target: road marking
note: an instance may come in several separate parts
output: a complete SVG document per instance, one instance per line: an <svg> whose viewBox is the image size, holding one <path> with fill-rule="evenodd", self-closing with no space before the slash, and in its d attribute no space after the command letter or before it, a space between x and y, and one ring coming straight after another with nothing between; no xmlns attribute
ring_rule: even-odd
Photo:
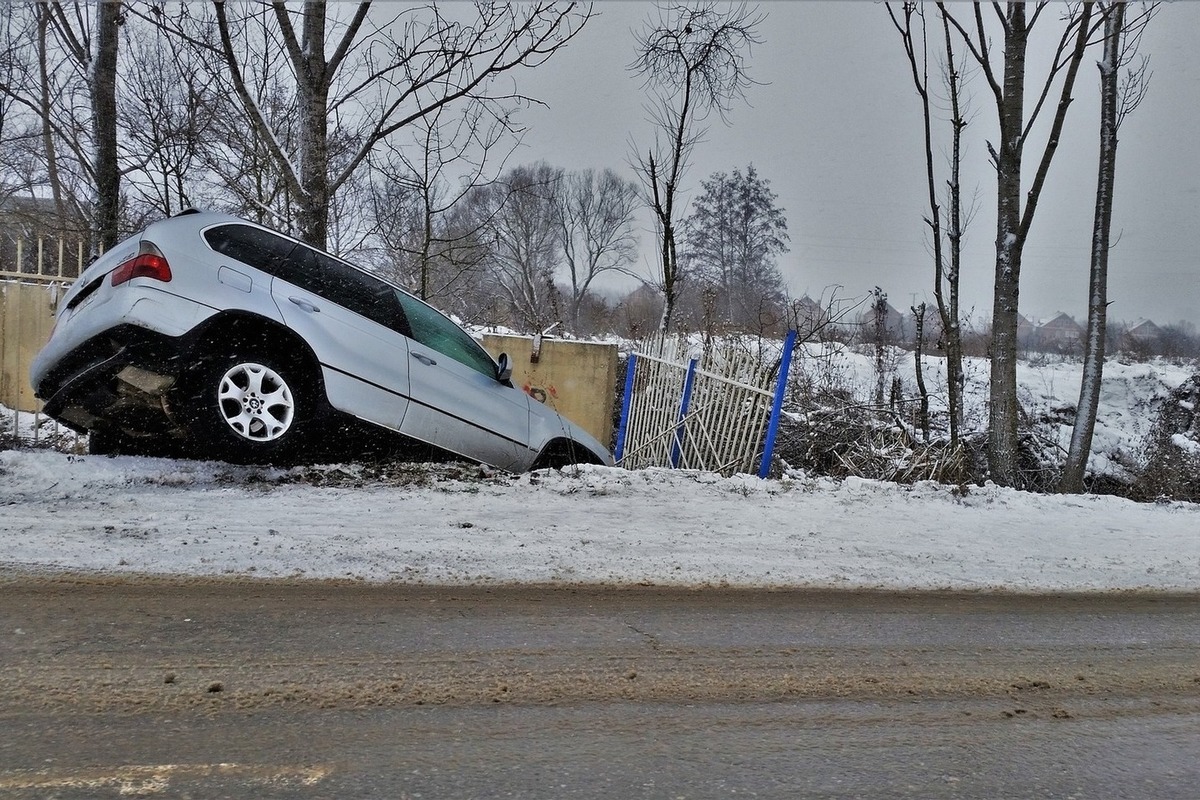
<svg viewBox="0 0 1200 800"><path fill-rule="evenodd" d="M326 778L331 772L330 767L299 765L268 765L219 763L215 764L187 764L131 765L61 769L0 771L0 791L56 789L88 789L117 788L122 795L150 795L168 790L174 780L201 780L215 778L233 779L254 784L266 785L270 784L312 786Z"/></svg>

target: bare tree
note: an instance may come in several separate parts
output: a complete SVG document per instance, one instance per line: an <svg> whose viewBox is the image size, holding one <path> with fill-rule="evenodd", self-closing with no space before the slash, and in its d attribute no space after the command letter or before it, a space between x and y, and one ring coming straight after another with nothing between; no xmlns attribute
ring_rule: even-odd
<svg viewBox="0 0 1200 800"><path fill-rule="evenodd" d="M558 216L562 254L569 290L568 322L572 331L578 331L581 310L597 277L608 272L627 273L637 254L637 240L633 225L638 202L638 186L621 178L609 168L599 172L589 169L565 174L558 196Z"/></svg>
<svg viewBox="0 0 1200 800"><path fill-rule="evenodd" d="M488 118L486 107L476 104L459 114L441 108L410 126L411 142L403 147L387 141L372 159L371 217L375 220L371 237L381 242L391 275L421 298L447 309L477 276L482 264L482 248L477 246L481 231L473 224L464 224L470 215L462 213L462 201L473 189L490 184L517 144L507 125Z"/></svg>
<svg viewBox="0 0 1200 800"><path fill-rule="evenodd" d="M883 409L885 377L888 371L886 362L887 348L890 339L888 326L889 306L887 295L880 287L875 287L872 294L871 307L872 340L874 351L874 365L876 380L874 402L878 409Z"/></svg>
<svg viewBox="0 0 1200 800"><path fill-rule="evenodd" d="M1123 84L1119 81L1121 68L1129 63L1136 50L1140 35L1154 10L1153 5L1127 29L1126 2L1113 2L1102 8L1104 23L1103 57L1098 63L1101 91L1099 160L1090 266L1088 315L1084 345L1084 369L1069 451L1060 480L1060 492L1081 492L1098 411L1105 352L1107 321L1107 278L1115 184L1118 131L1122 122L1140 103L1148 86L1147 62L1143 59L1137 67L1129 70Z"/></svg>
<svg viewBox="0 0 1200 800"><path fill-rule="evenodd" d="M503 294L517 325L529 332L539 332L560 320L554 276L561 252L560 229L557 194L564 171L544 163L513 168L498 182L475 189L470 196L479 229L484 231L484 242L488 250L488 262L498 288Z"/></svg>
<svg viewBox="0 0 1200 800"><path fill-rule="evenodd" d="M930 434L929 395L924 378L923 361L925 338L925 321L927 309L926 304L922 303L910 307L915 323L914 367L919 403L917 414L918 424L922 432L922 442L929 443Z"/></svg>
<svg viewBox="0 0 1200 800"><path fill-rule="evenodd" d="M22 78L23 68L20 57L22 46L31 36L30 30L22 25L22 21L14 12L13 5L3 3L0 7L0 203L16 193L32 190L32 182L29 178L28 160L22 140L28 137L22 134L20 123L21 114L12 94Z"/></svg>
<svg viewBox="0 0 1200 800"><path fill-rule="evenodd" d="M944 78L949 104L951 141L946 196L947 208L943 210L939 201L939 183L934 154L933 116L930 80L930 40L924 6L915 2L905 2L898 15L893 4L888 5L889 16L900 34L922 108L925 160L929 210L924 220L930 229L934 266L934 292L941 331L941 342L946 358L949 439L952 450L958 447L963 414L964 374L960 306L961 247L966 221L964 213L960 180L963 132L967 125L961 95L961 75L954 51L949 23L945 15L940 15L944 57Z"/></svg>
<svg viewBox="0 0 1200 800"><path fill-rule="evenodd" d="M93 157L95 180L95 222L99 248L105 251L115 246L120 238L119 224L120 174L118 159L117 114L117 77L120 26L123 22L121 0L109 0L96 5L96 52L91 71L94 141Z"/></svg>
<svg viewBox="0 0 1200 800"><path fill-rule="evenodd" d="M1020 412L1016 384L1018 304L1023 251L1062 131L1080 64L1092 32L1093 2L1083 2L1081 9L1046 3L973 4L973 23L962 24L943 2L938 7L978 65L993 96L999 124L999 141L988 146L997 177L997 226L993 300L988 445L989 472L993 480L1006 485L1019 485L1021 478L1018 465ZM1048 70L1031 109L1026 106L1027 57L1031 31L1048 8L1069 10ZM1055 86L1059 86L1058 100L1031 184L1025 185L1022 167L1035 125ZM992 36L983 18L989 7L999 23L999 64L993 63Z"/></svg>
<svg viewBox="0 0 1200 800"><path fill-rule="evenodd" d="M741 4L731 6L709 1L692 4L659 4L657 20L649 20L637 37L637 56L631 68L642 80L652 96L647 108L655 130L653 143L644 149L634 146L635 164L655 219L659 241L658 284L665 297L661 331L669 331L683 280L677 249L677 226L684 212L680 202L681 183L695 145L704 137L704 123L715 110L724 121L732 105L751 84L745 60L753 45L761 42L755 30L766 18L756 8Z"/></svg>
<svg viewBox="0 0 1200 800"><path fill-rule="evenodd" d="M57 227L81 236L94 231L97 205L96 156L96 92L94 19L85 5L48 2L7 8L6 76L0 86L9 106L8 127L20 126L15 138L19 143L27 185L41 187L53 201Z"/></svg>
<svg viewBox="0 0 1200 800"><path fill-rule="evenodd" d="M226 3L218 0L214 6L224 63L243 113L264 144L296 207L296 227L303 238L321 247L326 245L331 197L348 182L382 140L440 109L468 102L483 103L497 120L510 121L513 105L533 101L495 79L521 68L538 66L578 33L592 12L573 3L540 2L524 4L481 2L467 8L431 6L407 8L385 24L376 25L368 14L370 3L358 3L348 19L339 19L322 0L312 0L293 12L283 1L274 2L270 47L286 54L286 67L294 83L297 106L294 137L281 136L277 124L257 105L247 74L257 66L242 55L234 40L242 30L242 19L232 16ZM330 143L335 137L350 145L335 159L331 159Z"/></svg>
<svg viewBox="0 0 1200 800"><path fill-rule="evenodd" d="M150 219L170 216L191 205L214 205L220 192L217 174L205 167L206 150L216 137L221 115L214 115L213 89L206 77L201 54L159 28L131 19L123 26L127 33L123 70L123 91L118 99L118 116L123 158L123 181L126 188L125 215L136 228ZM224 159L215 157L209 160L224 166Z"/></svg>

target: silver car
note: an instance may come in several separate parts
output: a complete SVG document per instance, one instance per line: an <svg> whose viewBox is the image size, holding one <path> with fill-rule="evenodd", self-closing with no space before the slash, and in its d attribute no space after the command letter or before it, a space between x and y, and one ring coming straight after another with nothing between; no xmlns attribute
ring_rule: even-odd
<svg viewBox="0 0 1200 800"><path fill-rule="evenodd" d="M188 212L148 226L92 263L60 300L54 331L31 366L31 381L48 414L77 430L90 432L97 452L176 452L258 464L292 460L350 417L461 456L513 471L578 462L613 464L608 449L573 423L511 385L508 356L494 360L466 331L426 303L372 274L276 231L225 214Z"/></svg>

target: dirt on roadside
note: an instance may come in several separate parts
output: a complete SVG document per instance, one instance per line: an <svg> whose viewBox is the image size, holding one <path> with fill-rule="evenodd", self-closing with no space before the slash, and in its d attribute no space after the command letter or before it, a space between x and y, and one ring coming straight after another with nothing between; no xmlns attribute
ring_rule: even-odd
<svg viewBox="0 0 1200 800"><path fill-rule="evenodd" d="M1153 696L1165 703L1200 698L1200 600L1194 597L1106 596L1059 597L661 589L650 587L409 587L320 582L103 579L56 576L6 578L0 586L0 707L14 713L225 713L270 708L312 709L497 704L551 705L596 702L763 702L801 698L996 698L999 713L1069 718L1074 699ZM1165 630L1156 635L1146 620L1160 620Z"/></svg>

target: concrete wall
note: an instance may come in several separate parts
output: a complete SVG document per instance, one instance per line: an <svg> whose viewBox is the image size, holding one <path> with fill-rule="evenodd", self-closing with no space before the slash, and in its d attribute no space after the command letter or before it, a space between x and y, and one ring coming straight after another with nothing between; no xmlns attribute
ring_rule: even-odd
<svg viewBox="0 0 1200 800"><path fill-rule="evenodd" d="M40 410L41 404L34 396L29 380L29 366L32 359L48 338L54 322L53 313L54 303L62 291L62 285L54 283L0 279L0 403L12 409L31 412Z"/></svg>
<svg viewBox="0 0 1200 800"><path fill-rule="evenodd" d="M482 341L484 348L495 357L506 351L513 363L513 384L552 408L593 435L607 447L612 444L618 350L616 345L543 338L536 361L533 357L533 337L485 334Z"/></svg>

